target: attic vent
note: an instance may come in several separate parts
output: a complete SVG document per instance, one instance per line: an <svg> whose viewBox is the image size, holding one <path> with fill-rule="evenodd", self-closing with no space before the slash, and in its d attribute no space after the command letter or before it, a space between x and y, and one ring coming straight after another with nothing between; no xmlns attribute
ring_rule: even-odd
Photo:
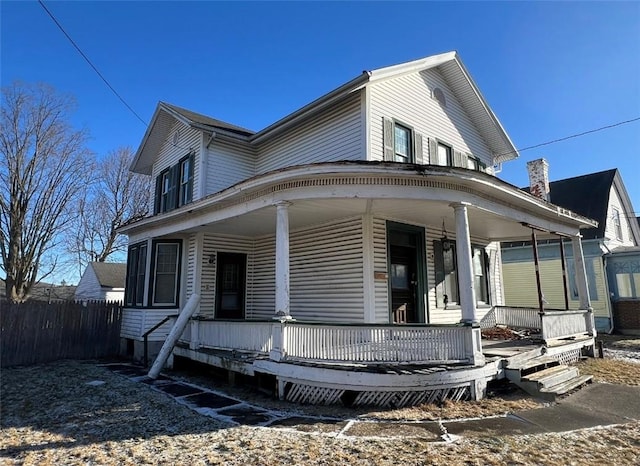
<svg viewBox="0 0 640 466"><path fill-rule="evenodd" d="M179 131L176 130L173 134L172 141L172 142L174 146L178 145L179 139Z"/></svg>
<svg viewBox="0 0 640 466"><path fill-rule="evenodd" d="M435 88L433 91L432 96L436 101L438 101L441 106L446 107L446 99L443 91L439 88Z"/></svg>

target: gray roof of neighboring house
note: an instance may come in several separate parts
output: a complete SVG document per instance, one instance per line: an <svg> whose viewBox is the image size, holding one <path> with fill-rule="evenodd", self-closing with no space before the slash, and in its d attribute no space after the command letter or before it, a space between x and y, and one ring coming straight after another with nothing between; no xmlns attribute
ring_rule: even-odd
<svg viewBox="0 0 640 466"><path fill-rule="evenodd" d="M598 227L582 230L583 239L604 238L610 193L618 169L611 169L605 171L549 182L550 192L550 203L563 207L588 218L598 221ZM523 189L529 193L529 187Z"/></svg>
<svg viewBox="0 0 640 466"><path fill-rule="evenodd" d="M125 288L126 267L126 263L93 262L89 264L93 269L101 287L112 288Z"/></svg>
<svg viewBox="0 0 640 466"><path fill-rule="evenodd" d="M200 114L166 102L161 102L162 105L181 115L192 122L198 124L226 130L240 135L249 136L254 134L254 132L248 129L238 126Z"/></svg>

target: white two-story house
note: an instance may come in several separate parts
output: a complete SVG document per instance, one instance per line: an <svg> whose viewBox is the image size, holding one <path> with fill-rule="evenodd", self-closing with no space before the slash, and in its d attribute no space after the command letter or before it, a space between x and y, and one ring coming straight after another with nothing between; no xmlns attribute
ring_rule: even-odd
<svg viewBox="0 0 640 466"><path fill-rule="evenodd" d="M179 335L176 346L169 345L173 356L200 361L250 375L263 375L275 379L280 397L296 401L331 402L353 392L355 404L408 404L439 397L481 397L487 381L500 375L499 361L482 348L479 321L494 321L504 296L499 241L528 238L533 228L541 235L560 234L570 239L577 258L576 275L582 310L569 332L589 336L564 353L594 344L584 268L580 268L580 228L595 226L595 222L532 196L495 177L495 168L519 155L455 51L364 73L257 133L165 103L159 103L131 168L155 179L154 214L121 229L129 238L128 272L122 335L134 353L145 334L166 316L181 314L185 319L169 320L146 336L161 345L172 326ZM536 308L517 312L534 327L544 327ZM386 368L422 366L422 370L375 371L382 363ZM559 336L546 329L543 344Z"/></svg>

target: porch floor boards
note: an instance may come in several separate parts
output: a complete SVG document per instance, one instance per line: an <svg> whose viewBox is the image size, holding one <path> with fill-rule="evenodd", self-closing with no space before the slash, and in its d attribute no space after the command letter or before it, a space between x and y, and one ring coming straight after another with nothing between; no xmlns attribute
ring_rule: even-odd
<svg viewBox="0 0 640 466"><path fill-rule="evenodd" d="M484 356L488 358L497 357L508 359L515 356L529 352L538 348L542 348L544 345L540 342L529 340L488 340L482 339L482 348Z"/></svg>

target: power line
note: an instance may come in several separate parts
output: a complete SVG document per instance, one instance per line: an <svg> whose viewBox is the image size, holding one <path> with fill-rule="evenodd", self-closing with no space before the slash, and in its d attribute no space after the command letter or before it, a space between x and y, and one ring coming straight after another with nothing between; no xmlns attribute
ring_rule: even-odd
<svg viewBox="0 0 640 466"><path fill-rule="evenodd" d="M146 126L148 125L135 111L114 88L85 54L65 30L45 5L42 0L38 0L38 2L57 26L67 38L78 52L96 73L114 94L127 108L139 120Z"/></svg>
<svg viewBox="0 0 640 466"><path fill-rule="evenodd" d="M634 122L639 121L640 117L637 117L632 119L618 122L612 124L578 133L564 137L541 143L512 151L506 152L498 155L507 155L515 153L522 152L532 149L552 144L574 138L597 132L615 127Z"/></svg>

